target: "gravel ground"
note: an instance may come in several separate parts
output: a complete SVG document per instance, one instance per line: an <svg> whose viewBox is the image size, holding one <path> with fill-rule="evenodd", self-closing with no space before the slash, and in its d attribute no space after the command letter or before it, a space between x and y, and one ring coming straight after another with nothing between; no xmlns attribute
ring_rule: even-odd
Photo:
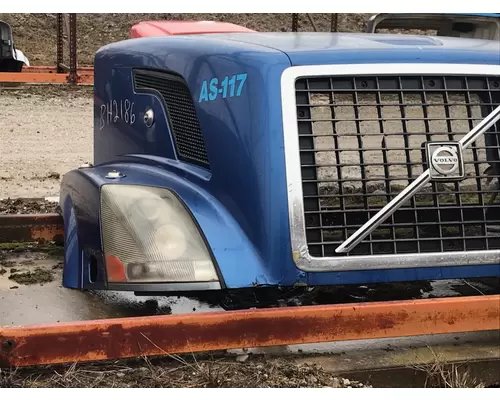
<svg viewBox="0 0 500 400"><path fill-rule="evenodd" d="M23 197L33 198L58 195L61 177L65 173L92 158L92 99L90 90L57 89L36 87L32 89L24 90L0 89L0 107L2 121L0 131L0 193L0 199ZM0 214L3 207L0 202Z"/></svg>

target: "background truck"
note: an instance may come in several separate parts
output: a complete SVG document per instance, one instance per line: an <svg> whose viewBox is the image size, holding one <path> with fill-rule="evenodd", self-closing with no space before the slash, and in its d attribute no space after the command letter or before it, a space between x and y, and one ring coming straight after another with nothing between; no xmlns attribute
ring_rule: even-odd
<svg viewBox="0 0 500 400"><path fill-rule="evenodd" d="M371 17L367 24L367 33L374 33L386 30L396 30L400 31L423 30L432 31L434 35L439 36L470 38L493 40L500 40L500 14L440 14L424 13L420 14L392 13L381 13Z"/></svg>
<svg viewBox="0 0 500 400"><path fill-rule="evenodd" d="M22 51L16 48L14 44L13 35L10 25L5 22L0 20L0 72L21 72L23 67L30 65L28 58L24 55Z"/></svg>

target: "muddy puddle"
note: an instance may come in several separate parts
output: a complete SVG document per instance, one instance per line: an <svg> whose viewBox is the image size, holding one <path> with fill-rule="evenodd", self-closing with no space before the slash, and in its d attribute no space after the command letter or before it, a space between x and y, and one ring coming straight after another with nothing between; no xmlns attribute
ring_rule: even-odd
<svg viewBox="0 0 500 400"><path fill-rule="evenodd" d="M470 361L466 363L454 363L447 365L439 365L433 364L422 366L413 366L374 370L338 374L344 379L365 382L373 387L380 388L500 388L500 360L487 360L485 361Z"/></svg>
<svg viewBox="0 0 500 400"><path fill-rule="evenodd" d="M137 297L131 292L78 291L62 287L63 254L60 247L52 246L26 246L4 245L0 250L0 326L23 324L53 323L97 319L199 312L210 310L223 310L220 308L212 307L197 300L180 297L150 296Z"/></svg>
<svg viewBox="0 0 500 400"><path fill-rule="evenodd" d="M174 314L213 311L223 311L221 298L216 296L195 297L167 296L137 296L131 292L95 291L81 291L63 288L61 283L62 279L63 256L62 247L50 245L24 245L5 244L0 247L0 325L64 322L93 319ZM475 295L500 293L499 278L460 280L429 282L418 282L357 286L319 287L298 292L291 291L277 300L283 293L269 292L265 295L273 301L261 301L260 306L265 307L289 305L309 305L442 297L461 295ZM242 295L239 306L246 306L246 295ZM247 298L255 299L254 293L248 293Z"/></svg>

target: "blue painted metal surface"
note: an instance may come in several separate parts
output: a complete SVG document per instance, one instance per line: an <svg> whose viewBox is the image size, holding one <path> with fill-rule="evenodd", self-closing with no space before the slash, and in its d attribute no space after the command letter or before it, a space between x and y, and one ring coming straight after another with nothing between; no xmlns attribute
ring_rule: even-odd
<svg viewBox="0 0 500 400"><path fill-rule="evenodd" d="M174 190L191 211L207 240L217 261L225 286L229 288L251 287L257 285L289 285L302 284L321 285L435 279L500 275L500 265L445 268L431 268L331 273L305 273L297 270L292 258L289 229L282 125L280 77L285 68L294 65L364 63L439 63L500 64L500 54L497 44L483 40L359 34L297 33L240 33L134 39L108 45L100 49L95 58L94 157L95 168L75 170L65 175L61 190L61 204L66 208L70 197L76 212L80 250L85 251L82 264L87 266L89 254L94 254L98 261L98 277L95 283L89 282L87 270L82 272L83 283L80 287L101 289L106 287L105 269L102 258L99 219L99 189L104 184L137 184L164 187ZM210 166L210 170L177 161L162 103L153 95L134 93L131 70L135 67L171 71L184 77L190 89L205 140ZM208 101L198 101L205 82L246 73L246 81L240 96L216 96ZM143 112L152 107L156 116L156 123L149 130L142 121ZM114 168L127 176L118 182L107 181L103 176ZM127 100L129 114L126 122L121 109ZM101 115L103 104L106 111L104 120Z"/></svg>
<svg viewBox="0 0 500 400"><path fill-rule="evenodd" d="M481 16L485 17L500 18L500 14L498 13L471 13L469 14L465 14L463 15L468 15Z"/></svg>
<svg viewBox="0 0 500 400"><path fill-rule="evenodd" d="M67 196L63 205L64 213L63 217L64 223L64 265L67 266L63 271L63 286L70 288L82 288L82 273L81 254L78 236L77 224L75 211L71 197Z"/></svg>

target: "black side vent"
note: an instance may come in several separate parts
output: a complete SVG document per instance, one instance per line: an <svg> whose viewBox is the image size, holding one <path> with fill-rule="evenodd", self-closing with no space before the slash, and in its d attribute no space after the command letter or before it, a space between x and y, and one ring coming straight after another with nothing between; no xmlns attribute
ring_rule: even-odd
<svg viewBox="0 0 500 400"><path fill-rule="evenodd" d="M180 160L196 164L207 168L209 164L203 137L190 92L186 83L182 77L169 73L146 70L134 70L134 85L137 92L152 92L161 97L167 112L167 116L169 125L174 138L177 154Z"/></svg>

